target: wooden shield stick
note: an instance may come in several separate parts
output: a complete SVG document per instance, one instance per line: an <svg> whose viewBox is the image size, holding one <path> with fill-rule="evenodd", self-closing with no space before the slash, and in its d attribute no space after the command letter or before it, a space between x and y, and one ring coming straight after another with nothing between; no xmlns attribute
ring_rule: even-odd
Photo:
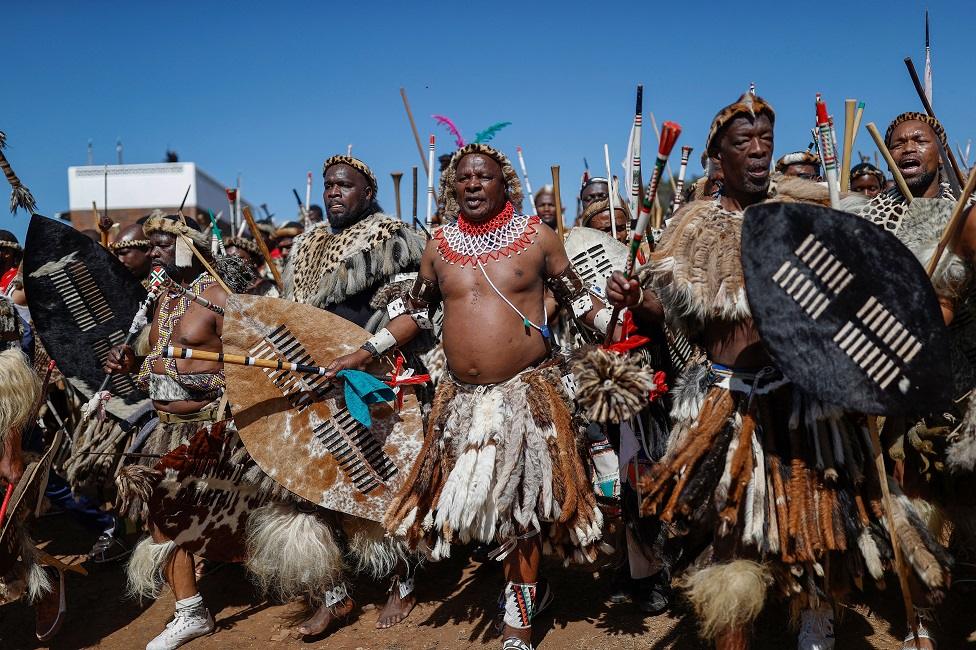
<svg viewBox="0 0 976 650"><path fill-rule="evenodd" d="M401 86L400 92L407 115L420 157L426 172L429 174L428 164L424 155L424 149L420 139L419 135L406 94L405 88Z"/></svg>
<svg viewBox="0 0 976 650"><path fill-rule="evenodd" d="M937 119L918 76L917 72L912 61L911 57L906 57L904 61L923 107L927 115L933 119ZM959 185L963 185L966 181L962 174L959 166L950 148L945 146L944 151L946 161L957 179Z"/></svg>
<svg viewBox="0 0 976 650"><path fill-rule="evenodd" d="M884 158L897 185L907 203L911 203L913 197L909 189L905 180L893 158L876 126L873 122L869 122L866 127L873 139L878 149Z"/></svg>
<svg viewBox="0 0 976 650"><path fill-rule="evenodd" d="M269 252L263 236L259 230L248 206L244 206L242 210L245 219L266 264L272 273L279 291L283 291L283 284L280 273Z"/></svg>
<svg viewBox="0 0 976 650"><path fill-rule="evenodd" d="M856 99L846 99L845 104L844 147L843 152L840 185L840 189L843 193L849 191L850 185L850 173L853 150L855 112L856 112Z"/></svg>
<svg viewBox="0 0 976 650"><path fill-rule="evenodd" d="M556 213L557 231L561 242L565 240L565 230L560 193L560 165L552 165L551 170Z"/></svg>
<svg viewBox="0 0 976 650"><path fill-rule="evenodd" d="M391 175L393 180L395 196L395 204L396 212L395 212L397 220L402 220L401 213L400 185L403 174L402 172L393 172Z"/></svg>

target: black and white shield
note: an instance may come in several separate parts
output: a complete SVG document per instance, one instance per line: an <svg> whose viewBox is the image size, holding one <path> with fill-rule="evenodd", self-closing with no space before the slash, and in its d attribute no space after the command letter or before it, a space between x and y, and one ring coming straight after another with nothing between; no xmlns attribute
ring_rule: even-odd
<svg viewBox="0 0 976 650"><path fill-rule="evenodd" d="M782 372L803 390L827 402L856 412L878 415L900 415L931 412L944 407L949 400L951 383L947 333L932 285L915 257L894 235L854 215L813 205L794 203L766 203L746 209L742 231L742 261L749 304L762 340Z"/></svg>
<svg viewBox="0 0 976 650"><path fill-rule="evenodd" d="M23 273L26 293L33 323L48 353L72 384L87 397L91 397L104 379L102 365L110 348L124 342L133 318L147 293L138 280L106 249L71 227L39 215L31 217L25 245ZM113 396L106 408L114 415L124 420L141 408L139 403L147 397L136 386L129 375L114 375L108 387Z"/></svg>

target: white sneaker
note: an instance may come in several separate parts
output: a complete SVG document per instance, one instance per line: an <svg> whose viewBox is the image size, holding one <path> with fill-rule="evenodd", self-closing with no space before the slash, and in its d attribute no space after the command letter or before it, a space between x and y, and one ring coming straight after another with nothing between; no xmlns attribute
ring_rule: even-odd
<svg viewBox="0 0 976 650"><path fill-rule="evenodd" d="M803 610L801 614L801 626L797 646L798 650L833 650L835 646L833 623L833 608L826 608L817 610L809 609Z"/></svg>
<svg viewBox="0 0 976 650"><path fill-rule="evenodd" d="M214 620L207 608L203 606L185 611L178 611L173 619L160 634L147 644L146 650L174 650L193 639L208 634L214 630L215 626Z"/></svg>

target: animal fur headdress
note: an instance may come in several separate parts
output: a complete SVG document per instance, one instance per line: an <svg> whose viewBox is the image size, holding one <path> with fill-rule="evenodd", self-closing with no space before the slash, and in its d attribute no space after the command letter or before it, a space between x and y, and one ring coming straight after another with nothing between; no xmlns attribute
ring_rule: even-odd
<svg viewBox="0 0 976 650"><path fill-rule="evenodd" d="M493 159L501 166L506 189L506 196L516 210L520 212L523 199L522 187L518 175L505 155L488 145L477 143L471 143L454 152L448 165L440 177L440 188L438 202L438 209L443 218L452 219L459 213L460 208L457 202L455 183L457 166L462 158L470 154L483 154Z"/></svg>
<svg viewBox="0 0 976 650"><path fill-rule="evenodd" d="M809 151L799 151L789 153L781 157L776 163L775 167L776 171L783 173L786 168L795 164L808 164L816 166L819 169L821 162L819 156Z"/></svg>
<svg viewBox="0 0 976 650"><path fill-rule="evenodd" d="M763 114L767 115L772 125L775 120L775 113L772 107L763 99L757 95L747 92L741 96L738 100L722 109L713 120L706 141L706 152L710 155L714 155L718 148L718 137L724 128L734 119L739 116L746 115L754 119Z"/></svg>
<svg viewBox="0 0 976 650"><path fill-rule="evenodd" d="M115 252L120 250L132 248L148 250L151 246L150 242L143 231L143 238L137 238L134 232L129 233L116 241L109 244L108 249Z"/></svg>
<svg viewBox="0 0 976 650"><path fill-rule="evenodd" d="M591 203L585 208L578 220L577 225L586 227L590 227L590 221L596 216L604 212L608 212L609 208L609 200L605 199ZM615 211L622 212L625 216L628 223L631 218L628 206L624 204L619 204L615 206Z"/></svg>
<svg viewBox="0 0 976 650"><path fill-rule="evenodd" d="M289 237L296 237L304 232L304 228L299 224L295 222L290 222L274 231L273 236L277 239Z"/></svg>
<svg viewBox="0 0 976 650"><path fill-rule="evenodd" d="M241 237L230 237L225 240L225 248L236 247L252 255L261 258L261 253L257 244L254 240Z"/></svg>
<svg viewBox="0 0 976 650"><path fill-rule="evenodd" d="M188 238L199 251L208 255L210 251L210 243L208 237L201 231L192 227L175 215L165 215L160 211L154 211L143 224L143 229L146 235L150 236L154 233L164 233L176 237L176 265L180 267L189 267L192 262L192 254L184 243L184 237Z"/></svg>
<svg viewBox="0 0 976 650"><path fill-rule="evenodd" d="M939 121L935 118L919 112L904 112L893 119L886 130L884 139L885 145L890 147L891 141L891 137L895 128L899 125L907 121L919 121L929 126L935 133L939 139L944 149L949 150L945 130Z"/></svg>
<svg viewBox="0 0 976 650"><path fill-rule="evenodd" d="M336 155L327 159L323 165L323 176L325 175L329 167L338 164L345 164L355 169L364 175L373 190L374 197L378 187L376 178L369 166L360 160L351 156L341 155Z"/></svg>
<svg viewBox="0 0 976 650"><path fill-rule="evenodd" d="M871 175L878 179L880 186L883 188L887 180L884 173L879 169L870 163L863 162L851 168L850 176L851 180L864 175Z"/></svg>

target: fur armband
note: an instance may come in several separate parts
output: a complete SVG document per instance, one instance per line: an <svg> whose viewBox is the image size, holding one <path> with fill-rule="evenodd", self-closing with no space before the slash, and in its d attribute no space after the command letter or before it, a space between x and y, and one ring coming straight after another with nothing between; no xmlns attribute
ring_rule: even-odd
<svg viewBox="0 0 976 650"><path fill-rule="evenodd" d="M396 339L388 329L383 328L363 344L362 349L366 350L375 358L380 356L387 351L397 345Z"/></svg>
<svg viewBox="0 0 976 650"><path fill-rule="evenodd" d="M589 295L582 279L570 264L563 273L546 279L545 284L552 293L557 302L561 306L572 309L574 316L579 317L589 311L592 306Z"/></svg>

